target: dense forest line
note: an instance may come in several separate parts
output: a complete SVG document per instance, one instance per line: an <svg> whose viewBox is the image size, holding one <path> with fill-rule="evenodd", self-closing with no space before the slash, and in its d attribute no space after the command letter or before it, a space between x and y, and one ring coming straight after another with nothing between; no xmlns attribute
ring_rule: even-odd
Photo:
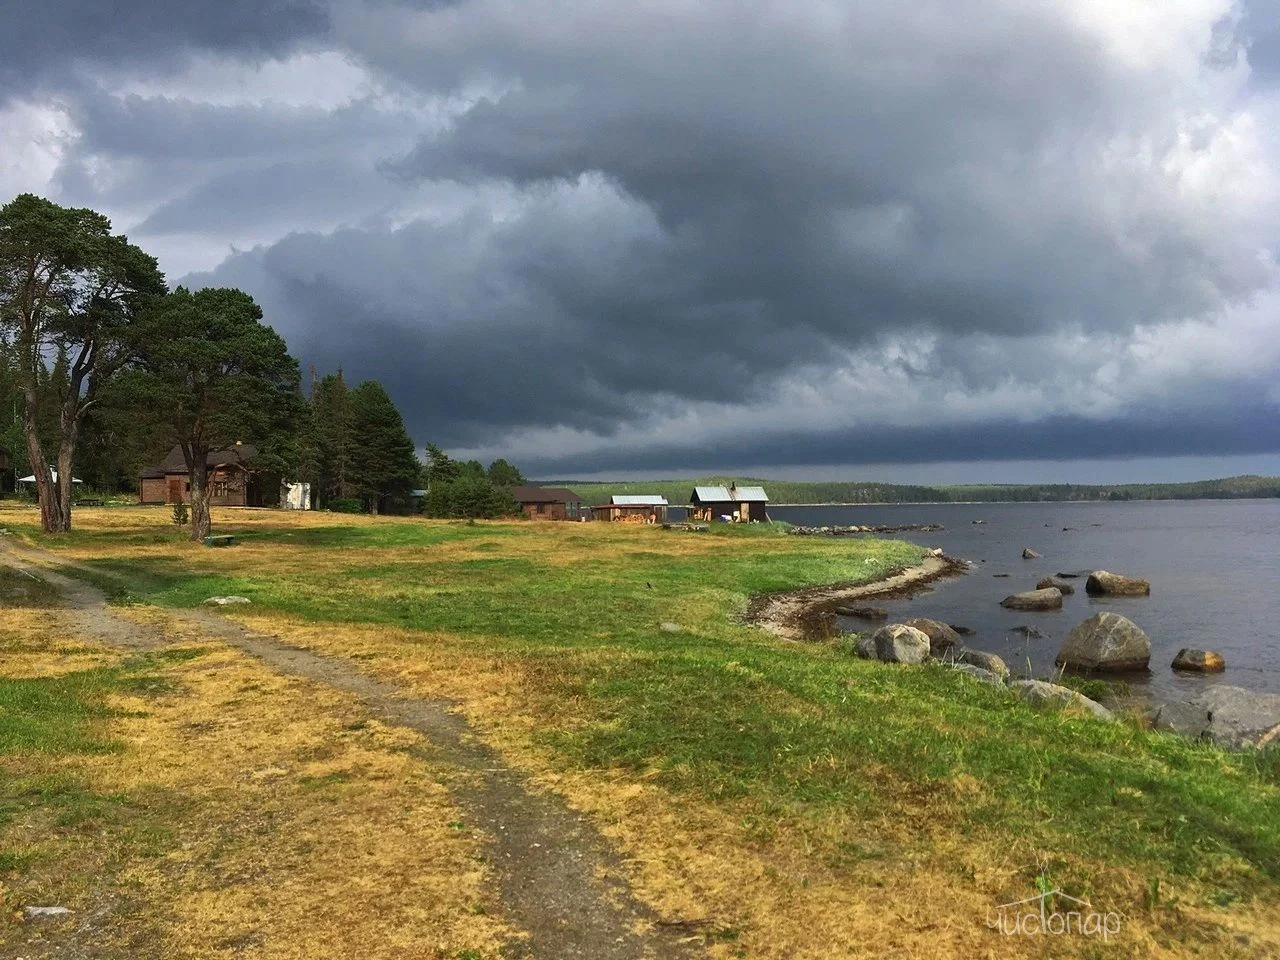
<svg viewBox="0 0 1280 960"><path fill-rule="evenodd" d="M1244 476L1182 483L1095 485L1073 484L1001 485L948 485L930 486L856 482L809 482L714 476L683 480L587 482L568 480L547 481L549 485L569 486L589 503L603 503L616 494L653 494L665 496L671 504L687 504L694 484L727 485L732 482L763 485L774 504L826 504L989 502L1065 502L1269 498L1280 497L1280 477Z"/></svg>

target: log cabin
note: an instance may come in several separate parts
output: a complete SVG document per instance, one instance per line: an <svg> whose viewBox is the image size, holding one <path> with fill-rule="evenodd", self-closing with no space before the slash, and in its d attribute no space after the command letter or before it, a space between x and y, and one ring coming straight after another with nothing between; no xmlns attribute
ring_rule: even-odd
<svg viewBox="0 0 1280 960"><path fill-rule="evenodd" d="M582 500L570 490L563 488L550 488L533 485L511 487L511 495L520 506L522 515L529 519L538 520L578 520L582 514Z"/></svg>
<svg viewBox="0 0 1280 960"><path fill-rule="evenodd" d="M254 469L252 462L258 450L250 444L237 443L232 448L210 452L207 459L211 506L275 506L279 504L280 478ZM139 477L139 499L142 504L190 503L190 477L181 447L175 446L161 464L141 471Z"/></svg>

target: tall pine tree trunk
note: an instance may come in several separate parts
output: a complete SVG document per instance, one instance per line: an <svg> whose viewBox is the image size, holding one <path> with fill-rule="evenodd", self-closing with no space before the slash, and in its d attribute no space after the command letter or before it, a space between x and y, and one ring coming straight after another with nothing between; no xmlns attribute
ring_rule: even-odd
<svg viewBox="0 0 1280 960"><path fill-rule="evenodd" d="M70 532L72 525L72 497L74 481L73 472L74 453L77 442L80 422L74 399L69 398L63 408L61 415L61 437L59 445L57 468L59 478L58 489L59 509L61 516L61 532Z"/></svg>
<svg viewBox="0 0 1280 960"><path fill-rule="evenodd" d="M200 450L195 455L190 465L191 539L199 542L211 533L210 499L210 490L208 482L208 456L206 451Z"/></svg>
<svg viewBox="0 0 1280 960"><path fill-rule="evenodd" d="M24 431L29 459L36 486L41 515L42 530L46 533L66 532L67 527L57 487L54 483L39 435L38 424L38 398L33 384L27 384L24 389ZM69 476L61 473L63 487L69 484Z"/></svg>

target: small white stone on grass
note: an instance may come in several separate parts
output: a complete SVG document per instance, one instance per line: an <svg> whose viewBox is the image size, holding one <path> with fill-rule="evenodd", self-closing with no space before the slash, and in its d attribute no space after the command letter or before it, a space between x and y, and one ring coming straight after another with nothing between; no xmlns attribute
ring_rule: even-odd
<svg viewBox="0 0 1280 960"><path fill-rule="evenodd" d="M203 602L207 605L215 605L222 606L229 605L250 604L251 600L245 596L217 596L208 598Z"/></svg>
<svg viewBox="0 0 1280 960"><path fill-rule="evenodd" d="M25 914L28 919L36 919L46 917L69 915L72 911L68 908L64 906L29 906L25 908Z"/></svg>
<svg viewBox="0 0 1280 960"><path fill-rule="evenodd" d="M682 628L678 624L671 622L661 622L660 627L661 631L671 633L676 633L681 632Z"/></svg>

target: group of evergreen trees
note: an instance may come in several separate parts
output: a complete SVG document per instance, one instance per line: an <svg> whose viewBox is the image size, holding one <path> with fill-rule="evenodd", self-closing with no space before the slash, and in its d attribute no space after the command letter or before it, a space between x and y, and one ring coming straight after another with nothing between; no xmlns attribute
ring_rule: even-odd
<svg viewBox="0 0 1280 960"><path fill-rule="evenodd" d="M349 390L340 371L322 378L313 385L296 478L312 484L313 505L319 508L346 509L357 507L365 512L378 513L393 510L402 512L411 506L410 494L421 481L422 467L400 414L380 382L368 379Z"/></svg>
<svg viewBox="0 0 1280 960"><path fill-rule="evenodd" d="M110 230L109 220L93 211L67 208L26 193L0 208L0 444L11 456L9 479L34 473L44 528L52 533L71 529L71 473L101 492L135 488L140 468L160 461L175 445L182 450L190 478L192 537L202 537L210 531L208 454L241 441L258 448L253 468L312 485L312 507L373 512L423 510L439 517L494 517L518 512L509 487L524 482L518 471L503 459L486 469L476 461L455 462L433 445L425 468L390 396L375 379L349 389L340 371L313 382L309 399L302 395L298 363L250 295L237 289L168 290L155 259ZM412 495L425 486L426 498Z"/></svg>

